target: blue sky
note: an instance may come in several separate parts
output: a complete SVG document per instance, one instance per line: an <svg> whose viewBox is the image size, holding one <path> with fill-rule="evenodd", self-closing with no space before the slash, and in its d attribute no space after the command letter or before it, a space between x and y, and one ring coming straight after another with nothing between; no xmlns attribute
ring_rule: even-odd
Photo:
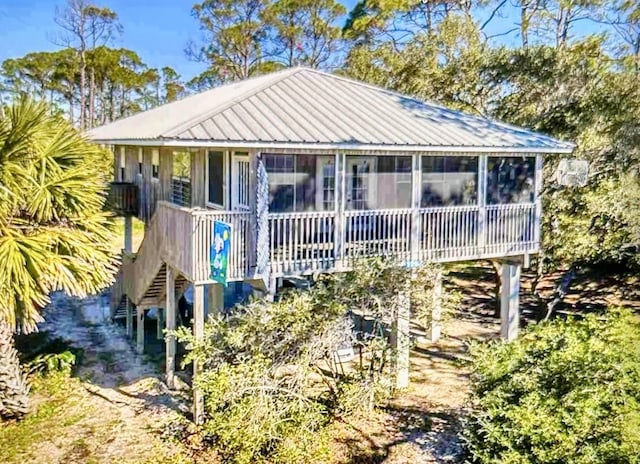
<svg viewBox="0 0 640 464"><path fill-rule="evenodd" d="M116 11L124 28L124 32L113 45L135 50L150 67L172 66L186 79L190 79L204 69L204 64L191 62L186 58L184 50L189 39L198 39L198 24L191 14L191 8L196 0L97 0L95 4L107 6ZM59 48L52 42L61 29L54 23L55 7L64 5L65 0L0 0L0 63L7 58L23 56L27 52L53 50ZM350 10L357 0L346 0L342 2ZM513 38L502 38L502 42L513 42ZM504 19L498 21L504 24Z"/></svg>

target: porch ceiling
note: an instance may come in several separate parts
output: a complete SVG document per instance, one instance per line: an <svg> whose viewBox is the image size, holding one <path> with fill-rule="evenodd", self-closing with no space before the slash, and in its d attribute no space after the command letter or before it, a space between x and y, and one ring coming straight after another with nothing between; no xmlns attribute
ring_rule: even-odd
<svg viewBox="0 0 640 464"><path fill-rule="evenodd" d="M106 125L89 131L88 136L97 142L118 144L131 143L166 145L228 145L256 147L269 146L320 148L369 149L420 151L517 151L572 152L573 144L556 140L541 134L421 101L356 81L306 68L293 68L278 72L222 86Z"/></svg>

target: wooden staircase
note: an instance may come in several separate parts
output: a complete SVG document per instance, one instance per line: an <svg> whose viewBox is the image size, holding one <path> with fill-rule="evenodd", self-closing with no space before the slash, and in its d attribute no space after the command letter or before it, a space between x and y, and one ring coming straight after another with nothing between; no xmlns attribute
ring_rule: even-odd
<svg viewBox="0 0 640 464"><path fill-rule="evenodd" d="M127 300L138 307L161 307L165 306L167 264L162 260L165 254L166 228L161 214L153 217L148 226L143 240L136 254L123 252L121 267L112 290L111 307L111 317L115 319L126 317L126 310ZM176 288L182 293L187 287L189 282L183 275L176 280Z"/></svg>
<svg viewBox="0 0 640 464"><path fill-rule="evenodd" d="M121 266L111 293L111 314L113 318L125 317L127 301L138 308L161 307L165 306L167 265L176 271L176 287L179 297L191 281L202 284L210 282L210 247L213 240L212 233L214 222L219 220L231 224L232 232L228 274L230 280L246 280L255 278L250 271L256 253L248 251L254 242L251 237L252 223L252 216L250 212L226 211L181 207L162 201L158 201L155 213L147 226L144 238L136 254L123 252Z"/></svg>
<svg viewBox="0 0 640 464"><path fill-rule="evenodd" d="M166 295L166 265L163 265L152 282L139 305L143 307L164 307ZM122 294L117 305L112 304L112 319L122 319L126 318L126 306L127 302L126 295ZM190 283L184 276L180 275L176 278L176 300L178 300L186 290Z"/></svg>

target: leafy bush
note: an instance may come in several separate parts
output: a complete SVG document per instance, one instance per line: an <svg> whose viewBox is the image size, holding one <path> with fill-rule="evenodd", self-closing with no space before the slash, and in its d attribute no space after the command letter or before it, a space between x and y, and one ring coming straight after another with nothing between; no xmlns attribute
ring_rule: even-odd
<svg viewBox="0 0 640 464"><path fill-rule="evenodd" d="M20 359L30 374L47 374L51 372L62 372L71 373L79 363L83 354L83 350L72 345L72 343L59 337L54 337L47 331L29 333L16 336L15 341L16 347L19 352Z"/></svg>
<svg viewBox="0 0 640 464"><path fill-rule="evenodd" d="M65 372L70 373L76 365L77 358L73 352L67 350L61 353L55 353L41 354L35 357L28 365L28 369L30 374L38 373L43 374L47 374L51 372Z"/></svg>
<svg viewBox="0 0 640 464"><path fill-rule="evenodd" d="M327 462L327 424L336 417L367 411L384 402L392 392L392 349L387 339L400 292L426 304L429 298L416 299L429 288L427 272L416 273L383 260L371 260L348 273L321 277L308 291L290 290L275 302L256 300L247 305L235 307L229 315L209 319L205 325L203 339L197 341L187 328L176 331L177 338L186 343L189 350L185 362L197 361L204 371L194 381L205 397L204 438L215 446L225 461L240 464L259 462L296 463L305 462ZM336 354L338 348L357 345L359 354L354 365L344 366ZM352 318L359 321L358 329L354 334Z"/></svg>
<svg viewBox="0 0 640 464"><path fill-rule="evenodd" d="M472 409L464 435L472 461L482 463L640 463L640 322L630 311L615 309L604 315L588 315L584 319L564 321L558 320L536 326L515 342L479 344L472 348Z"/></svg>
<svg viewBox="0 0 640 464"><path fill-rule="evenodd" d="M319 297L321 286L317 291L290 292L277 302L257 300L245 306L236 307L228 317L210 318L205 325L204 340L195 340L186 328L177 332L178 338L188 343L189 352L186 362L197 360L204 368L204 372L196 378L196 384L204 394L206 419L203 429L206 439L215 445L225 461L240 464L258 462L298 463L322 460L328 451L318 436L323 436L323 429L330 417L330 412L340 395L340 376L333 360L334 353L340 344L351 337L351 326L343 306Z"/></svg>

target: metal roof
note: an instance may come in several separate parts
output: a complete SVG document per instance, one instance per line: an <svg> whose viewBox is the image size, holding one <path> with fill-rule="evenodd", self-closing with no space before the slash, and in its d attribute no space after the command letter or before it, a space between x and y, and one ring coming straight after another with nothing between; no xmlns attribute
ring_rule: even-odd
<svg viewBox="0 0 640 464"><path fill-rule="evenodd" d="M89 131L88 136L96 142L118 144L228 146L326 148L417 150L570 152L574 146L541 134L418 100L357 81L307 68L293 68L222 86L128 117Z"/></svg>

